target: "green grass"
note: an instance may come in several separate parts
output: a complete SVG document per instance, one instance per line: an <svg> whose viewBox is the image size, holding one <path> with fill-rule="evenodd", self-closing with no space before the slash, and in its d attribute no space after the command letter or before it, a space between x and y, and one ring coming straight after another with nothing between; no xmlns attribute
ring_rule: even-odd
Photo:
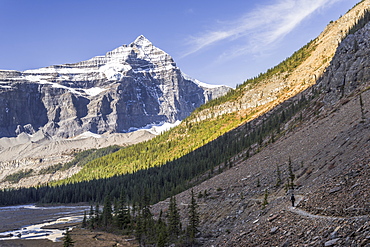
<svg viewBox="0 0 370 247"><path fill-rule="evenodd" d="M114 153L94 160L86 164L79 173L62 182L64 183L74 182L111 177L116 175L136 172L140 170L162 165L169 161L179 158L202 146L234 128L240 124L240 119L235 117L235 114L230 114L220 119L214 119L197 123L183 123L177 127L149 141L130 146L122 149Z"/></svg>
<svg viewBox="0 0 370 247"><path fill-rule="evenodd" d="M3 180L4 182L17 183L22 179L28 177L30 177L32 175L33 171L32 169L26 169L6 176Z"/></svg>

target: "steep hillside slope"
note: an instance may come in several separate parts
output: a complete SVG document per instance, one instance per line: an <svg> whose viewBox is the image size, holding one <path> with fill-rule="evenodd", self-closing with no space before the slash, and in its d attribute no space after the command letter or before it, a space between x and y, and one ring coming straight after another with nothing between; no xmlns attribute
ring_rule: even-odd
<svg viewBox="0 0 370 247"><path fill-rule="evenodd" d="M209 102L196 110L192 115L187 118L176 128L144 145L137 146L122 150L111 156L97 160L85 166L80 173L65 182L73 182L108 177L118 174L129 173L155 166L159 166L183 156L199 148L240 125L264 114L286 100L312 86L320 77L329 64L341 40L347 36L359 22L363 19L369 8L369 1L363 1L338 20L328 25L325 31L316 39L305 46L279 65L256 78L247 81L235 90L231 91L225 96Z"/></svg>
<svg viewBox="0 0 370 247"><path fill-rule="evenodd" d="M229 93L228 97L224 97L203 106L197 109L197 114L193 114L194 121L199 121L212 118L229 113L234 113L241 117L261 115L291 97L315 84L317 80L321 77L328 66L341 42L351 31L356 25L370 9L370 2L366 0L358 4L339 19L330 23L320 35L315 39L311 41L304 47L288 58L280 64L257 77L246 81L234 91Z"/></svg>
<svg viewBox="0 0 370 247"><path fill-rule="evenodd" d="M197 240L205 246L368 246L370 242L369 236L370 204L369 198L370 192L370 65L370 23L353 35L349 35L340 45L330 65L314 87L293 98L298 101L300 97L310 97L313 93L317 95L306 108L297 114L284 128L285 134L275 142L267 145L245 161L245 150L234 157L232 167L226 171L193 188L195 193L200 195L198 200L201 223L201 234ZM186 205L190 200L190 190L177 195L177 200L185 219ZM167 204L162 202L155 205L156 213L160 209L166 210ZM295 207L291 207L290 196L294 191L296 199ZM288 184L294 173L294 190Z"/></svg>
<svg viewBox="0 0 370 247"><path fill-rule="evenodd" d="M322 111L318 117L297 127L283 138L245 161L237 158L232 168L194 188L195 194L208 195L198 198L201 232L199 240L205 246L322 246L331 240L338 246L365 246L368 242L370 204L368 198L370 191L370 155L369 122L370 91L366 90L362 95L366 112L364 121L360 108L359 95L353 96L330 109ZM296 178L294 182L295 186L296 208L291 207L290 192L285 190L289 175L289 158ZM186 219L187 204L190 200L190 191L186 191L176 197L184 219ZM166 210L168 204L162 202L154 208ZM276 186L279 178L278 168L281 172L282 184ZM263 205L266 189L268 194L266 206Z"/></svg>

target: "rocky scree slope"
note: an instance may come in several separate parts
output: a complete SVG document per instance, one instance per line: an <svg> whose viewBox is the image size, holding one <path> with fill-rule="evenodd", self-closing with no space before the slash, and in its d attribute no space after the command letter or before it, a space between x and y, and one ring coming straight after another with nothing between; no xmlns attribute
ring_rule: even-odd
<svg viewBox="0 0 370 247"><path fill-rule="evenodd" d="M370 246L370 182L369 178L370 172L370 80L369 75L370 59L370 24L368 24L353 35L348 35L339 46L334 57L326 71L314 86L291 99L298 100L302 97L311 98L316 95L311 101L309 106L297 114L280 132L285 134L272 144L266 141L252 157L245 159L245 151L233 157L231 168L193 188L195 193L200 195L198 201L200 217L201 233L196 240L204 246ZM186 219L187 205L190 201L190 191L185 191L176 197L183 219ZM295 176L293 189L285 190L290 175L289 162ZM167 210L169 200L154 205L154 211L157 215L160 209ZM290 197L292 190L296 195L296 207L291 207Z"/></svg>
<svg viewBox="0 0 370 247"><path fill-rule="evenodd" d="M13 137L22 133L33 134L41 129L46 134L54 137L69 138L88 131L99 134L107 133L126 132L133 128L139 128L153 123L174 122L185 118L195 109L209 100L225 94L231 88L224 86L210 86L184 76L173 60L170 55L156 47L143 36L139 36L133 43L119 47L109 52L104 56L98 56L83 62L72 64L57 65L39 69L23 71L0 71L0 104L2 108L0 112L0 137Z"/></svg>
<svg viewBox="0 0 370 247"><path fill-rule="evenodd" d="M81 135L74 138L57 140L47 139L40 131L30 137L25 132L14 138L0 138L0 188L21 187L28 187L46 183L67 178L80 171L82 167L81 165L76 165L68 169L59 169L56 171L50 168L57 165L61 166L73 160L76 154L78 154L83 150L99 149L114 145L122 147L135 144L141 142L146 141L156 136L145 130L140 130L128 133L114 133L106 135L95 136L90 134L88 135ZM8 181L7 176L13 176L17 173L22 173L32 170L32 172L22 178L17 182ZM49 168L50 172L44 172Z"/></svg>

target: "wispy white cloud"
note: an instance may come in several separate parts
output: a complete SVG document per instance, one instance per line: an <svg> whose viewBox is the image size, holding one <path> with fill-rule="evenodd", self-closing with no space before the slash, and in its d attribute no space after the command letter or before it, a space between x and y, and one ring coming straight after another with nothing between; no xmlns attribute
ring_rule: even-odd
<svg viewBox="0 0 370 247"><path fill-rule="evenodd" d="M190 15L195 14L195 10L191 8L185 10L185 14L189 14Z"/></svg>
<svg viewBox="0 0 370 247"><path fill-rule="evenodd" d="M269 5L261 5L251 12L247 13L239 19L221 23L214 29L197 36L190 37L188 44L190 49L182 56L184 57L205 49L215 44L225 40L230 41L242 39L244 45L238 47L234 47L226 53L228 57L237 56L248 52L252 53L266 49L275 42L281 39L293 30L305 19L315 12L336 2L344 0L277 0L276 3Z"/></svg>

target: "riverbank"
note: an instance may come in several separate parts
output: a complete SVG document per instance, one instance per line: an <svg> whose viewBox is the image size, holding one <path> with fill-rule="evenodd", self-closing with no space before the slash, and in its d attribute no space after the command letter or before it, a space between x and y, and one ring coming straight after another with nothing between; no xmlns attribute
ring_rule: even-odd
<svg viewBox="0 0 370 247"><path fill-rule="evenodd" d="M74 242L74 246L83 247L106 247L117 246L130 247L139 246L132 236L117 235L105 232L88 230L77 227L70 232L71 237ZM49 240L42 239L32 240L19 239L15 240L0 240L0 247L41 247L39 246L48 247L63 247L63 241L59 242L53 242Z"/></svg>
<svg viewBox="0 0 370 247"><path fill-rule="evenodd" d="M63 246L62 234L60 236L59 241L55 242L48 239L35 239L31 236L33 231L33 227L40 223L46 226L41 227L41 229L47 231L42 233L40 232L36 234L47 234L51 235L48 231L57 229L63 231L68 228L74 227L70 234L71 238L75 242L75 246L84 247L126 246L139 246L133 237L119 235L98 231L93 231L86 229L82 229L80 226L81 219L79 222L73 221L67 221L67 219L82 217L84 211L90 208L87 206L75 205L61 206L63 205L41 207L33 205L19 205L21 206L0 207L0 218L1 222L0 227L0 236L6 232L13 231L20 232L25 239L20 239L16 238L6 240L6 237L0 238L0 247L58 247Z"/></svg>
<svg viewBox="0 0 370 247"><path fill-rule="evenodd" d="M89 206L76 206L72 205L64 206L42 207L38 207L34 205L18 205L20 206L0 207L0 217L1 221L0 228L0 233L16 230L20 230L24 227L28 226L42 223L51 222L63 217L69 217L79 215L83 215L83 212L89 210Z"/></svg>

